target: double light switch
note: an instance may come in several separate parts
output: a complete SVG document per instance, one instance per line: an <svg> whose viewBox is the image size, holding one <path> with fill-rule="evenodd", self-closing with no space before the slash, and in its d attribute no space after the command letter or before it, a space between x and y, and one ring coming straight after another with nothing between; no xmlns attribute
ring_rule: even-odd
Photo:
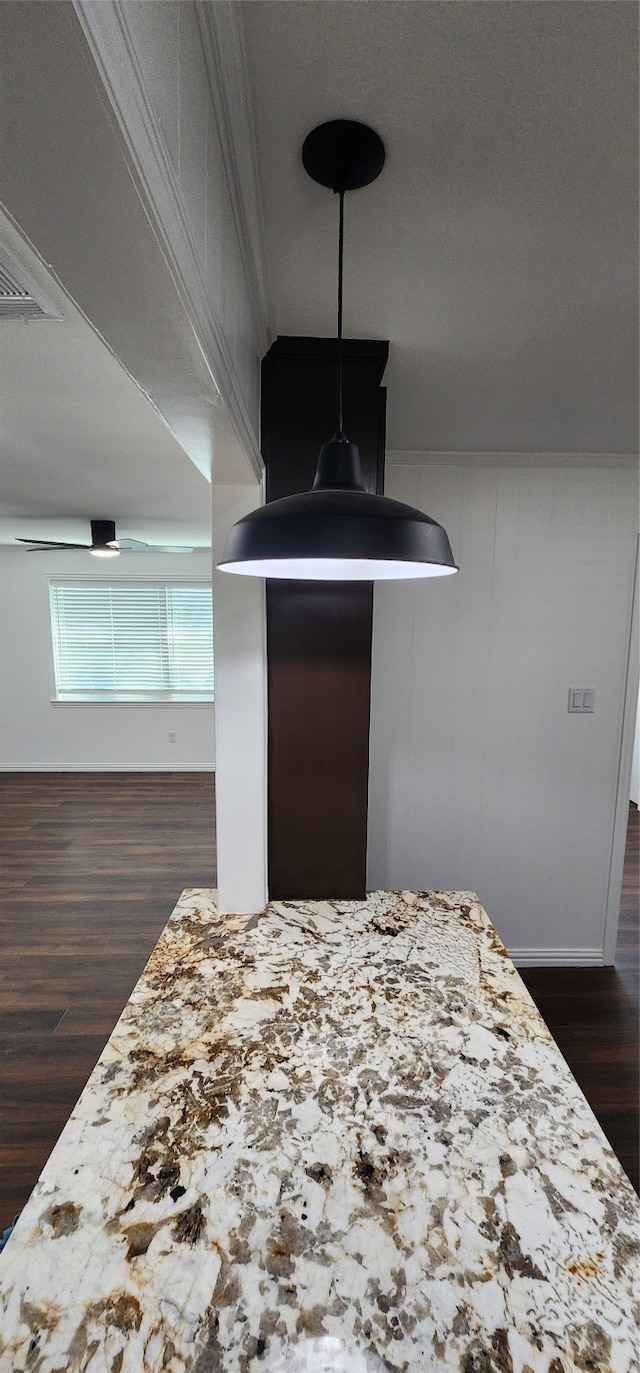
<svg viewBox="0 0 640 1373"><path fill-rule="evenodd" d="M595 706L595 688L591 687L571 687L569 690L568 709L569 713L593 713Z"/></svg>

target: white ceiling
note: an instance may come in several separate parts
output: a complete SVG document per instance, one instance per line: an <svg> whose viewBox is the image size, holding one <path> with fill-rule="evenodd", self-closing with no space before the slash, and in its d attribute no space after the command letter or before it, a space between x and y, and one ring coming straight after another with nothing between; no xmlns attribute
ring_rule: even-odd
<svg viewBox="0 0 640 1373"><path fill-rule="evenodd" d="M632 453L637 451L636 116L637 6L630 3L570 3L379 0L243 0L249 76L255 116L276 333L334 333L336 205L332 195L308 181L299 161L303 137L318 121L339 116L369 120L384 137L388 159L380 180L347 200L345 327L350 336L389 338L388 446L391 451ZM210 543L209 485L150 403L9 220L0 216L0 263L7 252L58 310L63 322L0 323L0 543L21 534L84 541L90 517L115 518L119 534L157 543ZM211 427L192 401L197 389L191 373L175 382L188 398L181 430ZM42 196L42 214L51 218L51 204Z"/></svg>
<svg viewBox="0 0 640 1373"><path fill-rule="evenodd" d="M119 534L156 543L210 544L210 484L190 460L147 399L6 218L0 216L0 262L10 261L20 279L54 307L63 320L0 321L0 542L10 542L19 535L84 541L90 518L115 518Z"/></svg>
<svg viewBox="0 0 640 1373"><path fill-rule="evenodd" d="M307 179L298 156L305 133L327 118L344 117L369 121L385 139L388 160L379 181L347 198L345 330L351 336L389 338L387 442L391 450L637 453L637 7L635 3L512 2L414 3L403 0L271 0L242 2L256 125L275 323L278 333L330 334L334 331L336 204L330 194Z"/></svg>

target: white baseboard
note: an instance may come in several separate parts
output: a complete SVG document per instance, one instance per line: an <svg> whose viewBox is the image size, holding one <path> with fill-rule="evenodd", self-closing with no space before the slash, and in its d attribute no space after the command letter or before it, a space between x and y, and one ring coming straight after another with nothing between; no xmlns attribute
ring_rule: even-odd
<svg viewBox="0 0 640 1373"><path fill-rule="evenodd" d="M44 764L0 765L0 774L5 773L23 772L36 773L48 772L65 773L98 773L109 772L128 773L132 772L149 773L169 773L202 771L215 773L215 764L186 764L182 763L171 766L164 764L160 765L140 764L83 765L63 764Z"/></svg>
<svg viewBox="0 0 640 1373"><path fill-rule="evenodd" d="M575 967L604 966L604 957L602 948L539 948L516 948L508 949L509 956L516 967L544 966L549 967Z"/></svg>

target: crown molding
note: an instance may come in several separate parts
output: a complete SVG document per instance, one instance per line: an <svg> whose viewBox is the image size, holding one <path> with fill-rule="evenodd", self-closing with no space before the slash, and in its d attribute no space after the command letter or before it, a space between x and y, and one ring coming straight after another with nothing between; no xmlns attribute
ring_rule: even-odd
<svg viewBox="0 0 640 1373"><path fill-rule="evenodd" d="M172 162L143 77L127 19L127 6L115 0L73 0L73 6L124 139L136 182L143 196L191 321L198 344L211 378L214 395L219 395L228 411L233 428L256 478L261 479L263 466L257 437L248 411L229 342L217 319L206 276L196 248Z"/></svg>
<svg viewBox="0 0 640 1373"><path fill-rule="evenodd" d="M272 322L274 317L270 292L263 204L258 168L257 140L250 88L247 76L248 69L241 6L231 3L210 3L206 0L195 0L205 64L232 211L261 353L265 353L275 337Z"/></svg>
<svg viewBox="0 0 640 1373"><path fill-rule="evenodd" d="M613 453L531 452L426 451L412 450L387 451L385 465L419 467L437 465L455 466L530 467L587 468L604 467L638 469L638 455Z"/></svg>

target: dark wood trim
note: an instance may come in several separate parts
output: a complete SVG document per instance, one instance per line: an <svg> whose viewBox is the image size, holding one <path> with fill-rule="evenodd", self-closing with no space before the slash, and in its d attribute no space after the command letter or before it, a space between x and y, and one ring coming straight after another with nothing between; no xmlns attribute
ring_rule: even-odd
<svg viewBox="0 0 640 1373"><path fill-rule="evenodd" d="M280 357L307 357L336 359L336 339L332 337L279 335L271 346L266 356L270 360ZM389 344L386 340L373 340L343 339L343 354L344 360L362 359L377 365L378 371L376 384L380 386L388 358Z"/></svg>
<svg viewBox="0 0 640 1373"><path fill-rule="evenodd" d="M369 584L271 582L267 583L267 639L269 718L269 892L273 899L359 899L365 892L368 785L368 754L373 594ZM336 340L280 337L262 362L262 447L267 473L267 500L273 500L310 489L321 444L331 438L336 424ZM388 354L387 342L346 340L344 347L345 432L360 448L365 486L372 491L383 490L385 393L380 386Z"/></svg>
<svg viewBox="0 0 640 1373"><path fill-rule="evenodd" d="M271 899L358 899L365 894L366 878L371 631L373 594L370 586L353 584L272 584L267 597L267 627L269 650L269 888Z"/></svg>

